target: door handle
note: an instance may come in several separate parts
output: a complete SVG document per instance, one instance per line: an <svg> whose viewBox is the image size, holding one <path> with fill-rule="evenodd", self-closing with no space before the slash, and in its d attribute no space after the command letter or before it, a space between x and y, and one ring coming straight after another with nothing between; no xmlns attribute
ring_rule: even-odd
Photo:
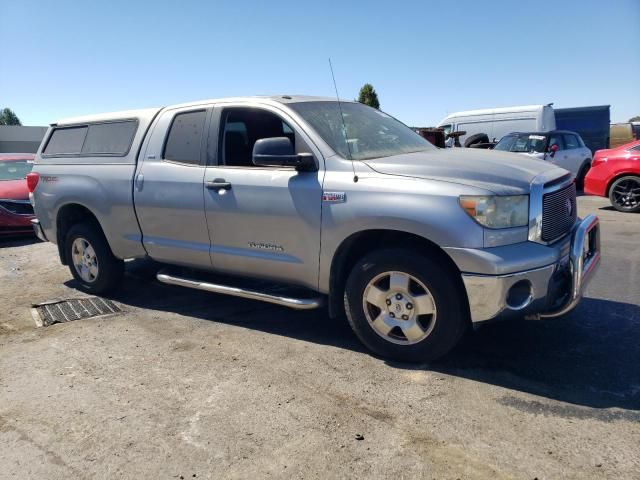
<svg viewBox="0 0 640 480"><path fill-rule="evenodd" d="M144 175L140 173L136 176L135 185L137 191L142 191L144 182Z"/></svg>
<svg viewBox="0 0 640 480"><path fill-rule="evenodd" d="M232 185L231 184L231 183L226 181L225 179L217 178L212 181L208 181L205 185L207 189L219 190L221 189L226 190L230 190Z"/></svg>

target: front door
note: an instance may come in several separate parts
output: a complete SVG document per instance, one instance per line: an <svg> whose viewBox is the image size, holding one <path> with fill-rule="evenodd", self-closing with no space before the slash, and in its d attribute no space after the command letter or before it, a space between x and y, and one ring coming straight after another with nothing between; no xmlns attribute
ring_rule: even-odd
<svg viewBox="0 0 640 480"><path fill-rule="evenodd" d="M571 171L574 176L577 176L579 172L583 162L586 158L580 143L576 135L572 134L563 134L567 156L567 166L563 167Z"/></svg>
<svg viewBox="0 0 640 480"><path fill-rule="evenodd" d="M209 252L210 244L204 209L204 189L206 128L209 112L207 108L191 107L165 110L154 126L143 146L141 157L134 181L134 196L136 212L143 235L143 244L150 257L158 261L198 268L211 269Z"/></svg>
<svg viewBox="0 0 640 480"><path fill-rule="evenodd" d="M320 243L322 182L324 173L324 162L319 152L304 132L286 112L269 106L244 106L228 104L216 107L209 136L209 164L205 174L205 210L212 244L211 257L214 268L225 272L286 281L317 289ZM294 145L296 153L313 153L319 171L300 172L288 167L258 167L252 163L252 148L259 138L288 137Z"/></svg>
<svg viewBox="0 0 640 480"><path fill-rule="evenodd" d="M551 154L547 154L546 160L559 166L563 168L567 168L566 166L568 163L568 153L565 148L564 140L563 139L562 134L552 134L549 136L548 147L549 151L553 145L557 145L558 149L552 157Z"/></svg>

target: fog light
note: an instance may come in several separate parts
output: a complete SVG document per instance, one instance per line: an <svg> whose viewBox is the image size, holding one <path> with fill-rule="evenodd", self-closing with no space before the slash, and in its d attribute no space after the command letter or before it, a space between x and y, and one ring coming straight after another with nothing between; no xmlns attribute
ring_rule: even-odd
<svg viewBox="0 0 640 480"><path fill-rule="evenodd" d="M531 282L527 280L520 280L511 286L507 293L506 302L508 307L512 310L520 310L528 306L533 300L533 292Z"/></svg>

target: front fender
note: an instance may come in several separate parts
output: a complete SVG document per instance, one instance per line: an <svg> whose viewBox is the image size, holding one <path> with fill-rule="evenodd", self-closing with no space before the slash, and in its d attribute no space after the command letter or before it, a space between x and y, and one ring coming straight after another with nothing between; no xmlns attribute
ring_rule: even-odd
<svg viewBox="0 0 640 480"><path fill-rule="evenodd" d="M414 179L390 180L378 177L361 177L357 183L339 183L330 178L325 179L325 191L347 189L343 202L322 202L322 223L319 280L319 290L325 293L329 291L332 259L344 241L356 233L372 230L389 230L408 233L421 237L441 247L476 248L483 248L483 228L470 218L459 205L458 198L460 194L487 194L485 190Z"/></svg>

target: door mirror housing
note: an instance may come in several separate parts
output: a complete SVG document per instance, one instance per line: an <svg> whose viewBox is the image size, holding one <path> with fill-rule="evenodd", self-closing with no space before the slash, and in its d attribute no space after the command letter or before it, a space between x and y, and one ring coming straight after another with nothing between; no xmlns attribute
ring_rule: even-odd
<svg viewBox="0 0 640 480"><path fill-rule="evenodd" d="M553 158L558 150L559 148L557 144L554 144L549 147L550 157Z"/></svg>
<svg viewBox="0 0 640 480"><path fill-rule="evenodd" d="M286 137L271 137L257 140L254 145L252 155L253 163L258 166L276 166L293 167L298 171L316 171L317 167L313 154L307 153L296 154L290 139Z"/></svg>

